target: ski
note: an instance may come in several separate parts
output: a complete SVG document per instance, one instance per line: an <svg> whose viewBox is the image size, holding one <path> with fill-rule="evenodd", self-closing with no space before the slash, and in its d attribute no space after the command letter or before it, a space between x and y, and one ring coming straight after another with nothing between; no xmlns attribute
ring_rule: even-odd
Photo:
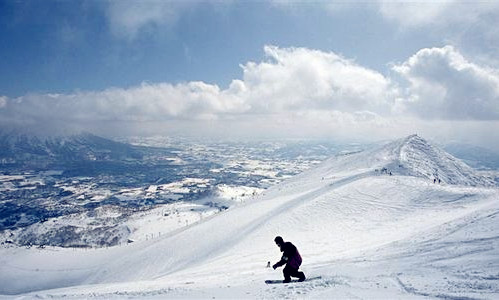
<svg viewBox="0 0 499 300"><path fill-rule="evenodd" d="M265 280L265 283L268 284L282 284L284 283L283 280ZM307 278L303 281L302 282L306 282L314 280L317 280L322 278L321 276L317 276L315 277ZM300 282L298 279L294 279L287 283L296 283Z"/></svg>

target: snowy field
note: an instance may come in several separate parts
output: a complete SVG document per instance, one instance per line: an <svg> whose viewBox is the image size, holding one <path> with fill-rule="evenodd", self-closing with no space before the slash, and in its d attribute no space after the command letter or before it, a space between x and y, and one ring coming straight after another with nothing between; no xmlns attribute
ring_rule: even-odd
<svg viewBox="0 0 499 300"><path fill-rule="evenodd" d="M0 298L79 298L114 299L129 298L174 299L259 298L270 299L299 298L356 299L424 299L428 298L459 299L497 299L499 295L499 190L489 178L483 177L458 160L415 135L377 149L333 158L313 169L291 178L246 201L218 214L199 216L196 223L152 239L142 239L128 246L94 250L54 248L41 249L5 248L0 250ZM301 283L265 285L265 279L282 279L282 269L274 270L266 267L268 261L275 263L281 255L273 240L277 234L294 243L304 259L302 269L309 278L318 276L322 278Z"/></svg>

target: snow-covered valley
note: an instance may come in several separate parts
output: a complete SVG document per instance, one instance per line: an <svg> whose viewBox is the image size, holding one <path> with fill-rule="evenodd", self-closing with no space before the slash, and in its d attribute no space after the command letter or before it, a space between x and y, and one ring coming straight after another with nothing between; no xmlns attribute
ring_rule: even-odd
<svg viewBox="0 0 499 300"><path fill-rule="evenodd" d="M354 298L369 299L376 298L391 299L395 298L494 299L499 295L499 190L492 179L483 176L457 159L417 136L410 136L377 148L353 154L335 156L316 167L293 177L217 214L195 215L195 223L127 245L92 250L59 248L32 249L9 247L0 250L0 297L83 298L250 298L280 299L285 298ZM280 258L280 253L273 240L277 234L294 243L304 259L302 269L309 278L319 276L315 281L266 286L265 279L282 279L282 273L266 267L268 261L275 262ZM162 223L153 217L154 230L160 232Z"/></svg>
<svg viewBox="0 0 499 300"><path fill-rule="evenodd" d="M121 143L86 133L68 136L40 137L12 132L0 132L0 246L94 248L107 247L126 244L131 241L146 240L157 235L166 233L191 224L204 216L224 210L233 205L251 198L265 189L316 165L339 151L355 151L359 145L346 145L325 141L286 141L244 142L155 137L149 138L128 138Z"/></svg>

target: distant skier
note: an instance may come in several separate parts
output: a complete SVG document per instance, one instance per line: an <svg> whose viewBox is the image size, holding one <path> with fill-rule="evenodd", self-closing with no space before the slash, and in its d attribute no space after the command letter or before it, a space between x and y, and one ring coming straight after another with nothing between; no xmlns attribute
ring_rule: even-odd
<svg viewBox="0 0 499 300"><path fill-rule="evenodd" d="M298 270L302 262L302 259L296 247L290 242L284 242L283 237L277 236L274 240L277 245L283 253L282 257L280 261L273 265L274 270L282 265L286 264L285 268L283 269L284 279L283 283L287 283L291 281L291 277L298 277L300 282L305 280L305 274Z"/></svg>

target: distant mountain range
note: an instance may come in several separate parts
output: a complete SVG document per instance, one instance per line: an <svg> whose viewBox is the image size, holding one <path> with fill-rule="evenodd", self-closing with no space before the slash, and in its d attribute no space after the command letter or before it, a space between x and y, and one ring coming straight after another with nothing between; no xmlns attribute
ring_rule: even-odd
<svg viewBox="0 0 499 300"><path fill-rule="evenodd" d="M11 131L0 131L0 165L5 170L12 168L22 168L43 169L57 166L61 167L69 163L99 161L103 162L118 161L122 162L140 160L151 151L158 148L132 145L97 136L90 133L81 133L72 135L44 137ZM462 160L474 168L486 170L499 170L499 154L485 148L466 144L453 143L442 147L445 151ZM307 151L304 146L299 151ZM315 147L311 143L310 147Z"/></svg>
<svg viewBox="0 0 499 300"><path fill-rule="evenodd" d="M454 156L459 158L474 168L482 170L499 170L499 153L490 150L485 148L467 144L457 143L452 143L444 146L444 150L448 152Z"/></svg>
<svg viewBox="0 0 499 300"><path fill-rule="evenodd" d="M141 159L143 155L136 147L126 144L117 142L87 133L83 133L75 135L63 137L48 137L42 138L25 134L7 133L0 133L0 161L3 166L21 166L42 168L55 163L60 163L70 161L95 161L132 160Z"/></svg>

